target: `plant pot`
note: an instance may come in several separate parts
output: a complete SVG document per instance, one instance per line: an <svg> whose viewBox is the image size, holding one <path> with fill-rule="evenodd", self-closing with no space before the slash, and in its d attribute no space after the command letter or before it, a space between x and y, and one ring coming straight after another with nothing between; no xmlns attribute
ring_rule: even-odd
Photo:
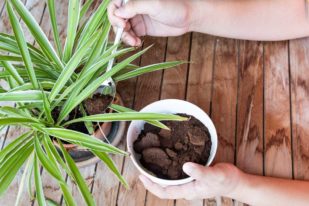
<svg viewBox="0 0 309 206"><path fill-rule="evenodd" d="M114 146L117 146L121 140L124 134L126 127L126 123L124 122L104 122L99 125L101 126L97 128L93 134L93 136L103 141L108 142ZM89 151L79 146L72 144L66 143L62 144L69 153L76 163L77 167L85 167L96 163L100 161L100 159L94 155ZM123 102L120 95L118 94L117 93L113 102L115 104L122 105L123 107ZM57 141L53 141L53 142L57 147L60 153L59 146L57 142ZM108 109L107 108L106 113L112 113L113 111L114 110Z"/></svg>
<svg viewBox="0 0 309 206"><path fill-rule="evenodd" d="M147 106L140 111L143 112L165 113L172 114L184 114L192 116L199 120L209 131L211 143L211 147L209 157L205 166L209 166L212 162L215 156L217 148L217 135L216 130L213 123L207 114L201 109L195 105L191 103L182 100L172 99L167 100L163 100L155 102ZM175 185L179 185L191 182L194 180L190 177L182 179L176 180L161 179L143 167L140 161L140 155L136 153L133 147L134 142L136 141L141 132L144 128L145 122L143 121L132 121L128 129L127 138L127 142L128 152L130 153L130 157L139 172L150 179L154 182L163 186Z"/></svg>

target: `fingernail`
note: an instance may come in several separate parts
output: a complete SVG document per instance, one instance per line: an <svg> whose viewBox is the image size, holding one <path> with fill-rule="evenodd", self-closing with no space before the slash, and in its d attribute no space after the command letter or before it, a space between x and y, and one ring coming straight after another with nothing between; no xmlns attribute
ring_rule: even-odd
<svg viewBox="0 0 309 206"><path fill-rule="evenodd" d="M136 46L141 46L141 41L138 37L136 41Z"/></svg>

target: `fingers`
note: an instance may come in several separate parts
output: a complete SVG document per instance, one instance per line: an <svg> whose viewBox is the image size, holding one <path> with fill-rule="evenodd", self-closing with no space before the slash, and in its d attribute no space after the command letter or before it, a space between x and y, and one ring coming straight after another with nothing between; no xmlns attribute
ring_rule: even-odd
<svg viewBox="0 0 309 206"><path fill-rule="evenodd" d="M135 33L131 30L129 31L125 31L122 36L122 41L127 44L131 46L141 46L141 42L142 43L140 38L135 35Z"/></svg>
<svg viewBox="0 0 309 206"><path fill-rule="evenodd" d="M141 175L140 178L145 187L145 188L158 197L162 199L183 199L183 198L187 199L191 199L190 196L193 195L189 193L193 191L194 191L194 186L195 182L193 182L186 184L178 186L173 186L163 187L159 185L154 183L150 180L144 176Z"/></svg>
<svg viewBox="0 0 309 206"><path fill-rule="evenodd" d="M183 170L186 174L190 176L194 179L204 179L206 174L206 170L211 170L211 168L207 168L204 166L194 163L188 162L183 165Z"/></svg>
<svg viewBox="0 0 309 206"><path fill-rule="evenodd" d="M160 1L152 1L141 0L137 1L130 1L126 4L119 8L115 11L115 15L122 18L126 18L128 19L133 17L137 15L138 14L142 14L153 15L155 11L156 12L160 11L160 5L161 7Z"/></svg>
<svg viewBox="0 0 309 206"><path fill-rule="evenodd" d="M115 11L121 6L122 2L122 0L115 0L113 1L109 4L107 12L108 12L108 17L112 25L115 26L123 28L126 26L126 21L122 18L115 15Z"/></svg>

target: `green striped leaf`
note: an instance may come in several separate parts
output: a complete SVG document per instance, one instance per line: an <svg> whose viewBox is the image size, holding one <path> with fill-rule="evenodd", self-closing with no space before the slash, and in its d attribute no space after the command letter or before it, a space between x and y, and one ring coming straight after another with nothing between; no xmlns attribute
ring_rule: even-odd
<svg viewBox="0 0 309 206"><path fill-rule="evenodd" d="M100 85L106 80L110 77L124 68L130 63L146 52L151 46L135 54L121 62L115 66L109 71L105 72L102 76L96 79L92 82L83 90L81 92L74 100L67 101L61 111L58 119L58 123L62 122L62 121L74 108L88 97L93 94Z"/></svg>
<svg viewBox="0 0 309 206"><path fill-rule="evenodd" d="M182 64L186 63L187 62L179 61L175 61L171 62L167 62L150 65L143 67L141 67L129 72L115 77L115 81L121 81L136 77L143 74L155 71L167 69L175 67Z"/></svg>
<svg viewBox="0 0 309 206"><path fill-rule="evenodd" d="M42 165L50 175L51 175L58 181L62 182L63 180L63 178L61 174L57 169L57 165L53 164L51 160L47 157L42 148L40 143L36 137L35 144L35 150L36 154Z"/></svg>
<svg viewBox="0 0 309 206"><path fill-rule="evenodd" d="M96 30L100 25L102 23L102 19L104 19L104 15L106 15L106 9L110 1L111 0L107 0L103 1L98 8L90 18L84 27L79 39L78 42L77 48L81 47L84 42L92 35L94 34Z"/></svg>
<svg viewBox="0 0 309 206"><path fill-rule="evenodd" d="M42 100L42 95L41 91L35 90L30 90L28 91L19 91L3 93L0 93L0 102L2 101L6 101L23 102L41 102Z"/></svg>
<svg viewBox="0 0 309 206"><path fill-rule="evenodd" d="M95 42L97 35L95 35L95 36L88 40L74 55L70 60L63 71L62 72L56 82L50 94L49 99L52 102L59 93L62 88L64 87L67 82L71 77L81 60L86 54L88 51L90 46Z"/></svg>
<svg viewBox="0 0 309 206"><path fill-rule="evenodd" d="M118 179L123 185L124 186L128 189L129 187L128 183L126 181L121 174L115 165L113 161L108 155L109 154L107 154L103 152L92 151L92 153L102 160L109 169L115 174Z"/></svg>
<svg viewBox="0 0 309 206"><path fill-rule="evenodd" d="M67 33L67 36L64 49L64 56L63 58L64 62L68 62L71 57L73 52L73 48L77 30L79 21L80 7L80 0L69 0L68 13Z"/></svg>
<svg viewBox="0 0 309 206"><path fill-rule="evenodd" d="M110 108L116 111L117 112L136 112L136 111L122 106L114 104L113 104L109 106L111 107ZM145 121L148 123L155 126L163 129L170 130L167 126L162 123L158 121L152 120L147 120L149 121Z"/></svg>
<svg viewBox="0 0 309 206"><path fill-rule="evenodd" d="M20 0L12 0L9 2L11 2L13 6L20 16L23 21L27 26L29 30L41 48L45 56L55 63L61 71L62 69L63 71L63 65L60 59L50 43L48 39L42 30L39 25L31 14Z"/></svg>
<svg viewBox="0 0 309 206"><path fill-rule="evenodd" d="M47 5L49 12L50 19L52 27L53 35L55 43L55 45L57 49L59 56L62 56L62 49L60 39L59 32L57 24L56 14L55 9L55 1L53 0L47 0Z"/></svg>
<svg viewBox="0 0 309 206"><path fill-rule="evenodd" d="M32 152L33 150L33 141L32 141L23 145L23 147L19 149L18 153L14 153L13 155L7 158L5 162L1 164L0 169L0 196L3 195L13 180L16 176L17 173L26 160Z"/></svg>
<svg viewBox="0 0 309 206"><path fill-rule="evenodd" d="M34 179L36 191L36 197L39 206L46 206L45 196L44 195L42 183L40 173L40 169L39 165L36 154L34 157Z"/></svg>
<svg viewBox="0 0 309 206"><path fill-rule="evenodd" d="M87 205L91 206L95 205L95 202L87 185L80 172L71 156L68 153L65 149L60 141L58 141L60 145L61 151L63 155L67 165L71 172L72 176L71 176L77 185L79 190L85 201Z"/></svg>
<svg viewBox="0 0 309 206"><path fill-rule="evenodd" d="M44 132L50 136L53 136L65 141L88 148L94 150L98 150L98 151L125 155L127 153L109 144L105 143L98 139L92 136L86 134L71 130L60 128L46 128L45 127Z"/></svg>
<svg viewBox="0 0 309 206"><path fill-rule="evenodd" d="M123 121L142 120L146 121L153 120L162 121L166 120L175 121L184 121L188 120L188 118L179 116L178 115L168 114L150 113L134 112L123 112L121 113L110 113L93 115L79 118L67 122L63 125L68 125L73 123L80 122L88 121L93 122L102 122Z"/></svg>
<svg viewBox="0 0 309 206"><path fill-rule="evenodd" d="M89 9L94 0L87 0L84 5L83 5L81 10L80 13L80 21L82 19Z"/></svg>
<svg viewBox="0 0 309 206"><path fill-rule="evenodd" d="M18 19L13 10L11 3L8 0L6 3L8 15L14 32L17 43L21 53L22 58L23 56L23 61L27 70L30 80L34 88L36 89L38 88L38 84L34 70L33 65L29 52L25 38L20 24Z"/></svg>
<svg viewBox="0 0 309 206"><path fill-rule="evenodd" d="M23 79L19 74L15 67L10 63L5 61L1 61L2 64L8 73L13 77L16 82L20 85L24 84L24 80Z"/></svg>

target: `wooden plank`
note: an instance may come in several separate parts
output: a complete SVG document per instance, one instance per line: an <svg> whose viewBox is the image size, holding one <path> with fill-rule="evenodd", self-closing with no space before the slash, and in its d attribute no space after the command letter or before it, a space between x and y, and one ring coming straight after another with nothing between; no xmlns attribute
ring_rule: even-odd
<svg viewBox="0 0 309 206"><path fill-rule="evenodd" d="M294 174L295 179L309 180L309 115L309 69L308 71L309 65L308 57L309 49L309 38L290 41L290 58L291 86L292 108L292 121L293 134L292 132L293 140Z"/></svg>
<svg viewBox="0 0 309 206"><path fill-rule="evenodd" d="M288 47L287 42L276 42L274 43L266 43L264 47L265 90L265 97L264 101L265 107L265 114L264 112L265 124L264 126L265 130L265 140L264 144L265 152L265 161L264 165L265 169L265 175L270 176L292 178L291 143L290 118L290 97L289 92Z"/></svg>
<svg viewBox="0 0 309 206"><path fill-rule="evenodd" d="M234 163L235 140L236 120L237 87L237 79L238 75L237 66L237 44L236 40L231 40L221 38L217 40L215 55L214 75L214 79L212 103L212 119L217 130L218 136L218 148L216 157L214 162L225 162ZM221 202L222 205L232 205L233 201L227 198L223 198Z"/></svg>
<svg viewBox="0 0 309 206"><path fill-rule="evenodd" d="M239 80L238 101L237 124L237 166L244 171L253 174L263 175L263 46L261 42L240 41L239 72Z"/></svg>
<svg viewBox="0 0 309 206"><path fill-rule="evenodd" d="M144 187L137 177L139 173L129 158L128 156L125 160L123 168L123 174L132 189L128 190L121 186L119 192L117 202L118 205L126 205L131 206L140 205L144 205L146 196L146 191ZM134 109L139 110L145 106L150 103L158 100L160 95L160 88L162 75L162 71L159 71L144 75L138 78L135 92L135 96ZM166 45L166 38L156 38L146 37L144 44L144 48L154 43L154 46L142 57L141 61L141 65L146 65L164 61L164 57Z"/></svg>
<svg viewBox="0 0 309 206"><path fill-rule="evenodd" d="M4 196L0 199L0 205L14 205L15 203L16 198L19 186L21 180L21 176L23 172L23 169L21 169L14 180ZM44 8L44 2L37 0L27 0L26 4L25 4L28 9L32 10L36 10L38 11L34 13L34 17L35 17L37 21L40 21ZM27 129L19 127L11 127L4 141L4 147L17 137L24 133ZM12 29L10 27L9 21L6 13L5 11L5 15L2 17L0 25L1 31L5 32L6 33L12 33ZM21 197L21 205L30 205L32 202L25 190L23 194ZM28 42L32 42L32 40L29 34L25 32L25 37ZM21 23L22 25L23 27L23 23Z"/></svg>
<svg viewBox="0 0 309 206"><path fill-rule="evenodd" d="M192 37L191 56L190 62L191 61L188 78L187 95L186 99L191 102L203 109L206 113L210 115L211 100L212 88L213 80L212 82L213 75L214 57L215 41L215 37L199 33L194 33ZM200 201L183 201L184 200L176 202L179 205L185 205L189 202L192 205L200 205ZM216 201L212 198L204 201L204 205L216 205Z"/></svg>
<svg viewBox="0 0 309 206"><path fill-rule="evenodd" d="M169 70L165 70L163 73L162 89L161 92L160 99L185 99L186 91L187 74L188 70L188 65L184 64L179 66L176 68ZM190 44L191 34L187 34L179 37L174 37L168 38L166 54L166 61L189 60ZM146 206L160 205L173 206L175 201L171 200L164 200L160 199L152 194L148 192L147 197ZM177 205L177 200L176 203Z"/></svg>
<svg viewBox="0 0 309 206"><path fill-rule="evenodd" d="M261 42L245 41L241 41L239 48L239 79L237 113L237 137L236 148L237 146L236 155L236 165L245 172L251 173L252 174L263 175L263 45ZM236 202L236 206L246 205L240 202Z"/></svg>
<svg viewBox="0 0 309 206"><path fill-rule="evenodd" d="M174 69L165 71L164 74L162 89L161 95L161 99L169 98L182 99L186 99L186 93L188 68L189 65L181 65ZM169 61L182 60L186 60L190 61L191 36L193 34L187 34L180 37L169 38L167 49L167 53L166 60ZM198 205L197 202L201 205L203 204L203 201L193 201L177 200L175 205ZM165 205L173 205L173 201L165 201ZM158 205L157 203L152 205ZM154 198L157 199L159 198ZM162 205L164 204L159 204Z"/></svg>
<svg viewBox="0 0 309 206"><path fill-rule="evenodd" d="M188 64L183 64L172 69L166 70L164 72L163 78L161 95L160 99L170 99L172 98L177 99L185 99L186 93L186 88L188 68ZM166 61L189 61L190 45L191 34L187 34L179 37L172 37L168 38L166 56Z"/></svg>

